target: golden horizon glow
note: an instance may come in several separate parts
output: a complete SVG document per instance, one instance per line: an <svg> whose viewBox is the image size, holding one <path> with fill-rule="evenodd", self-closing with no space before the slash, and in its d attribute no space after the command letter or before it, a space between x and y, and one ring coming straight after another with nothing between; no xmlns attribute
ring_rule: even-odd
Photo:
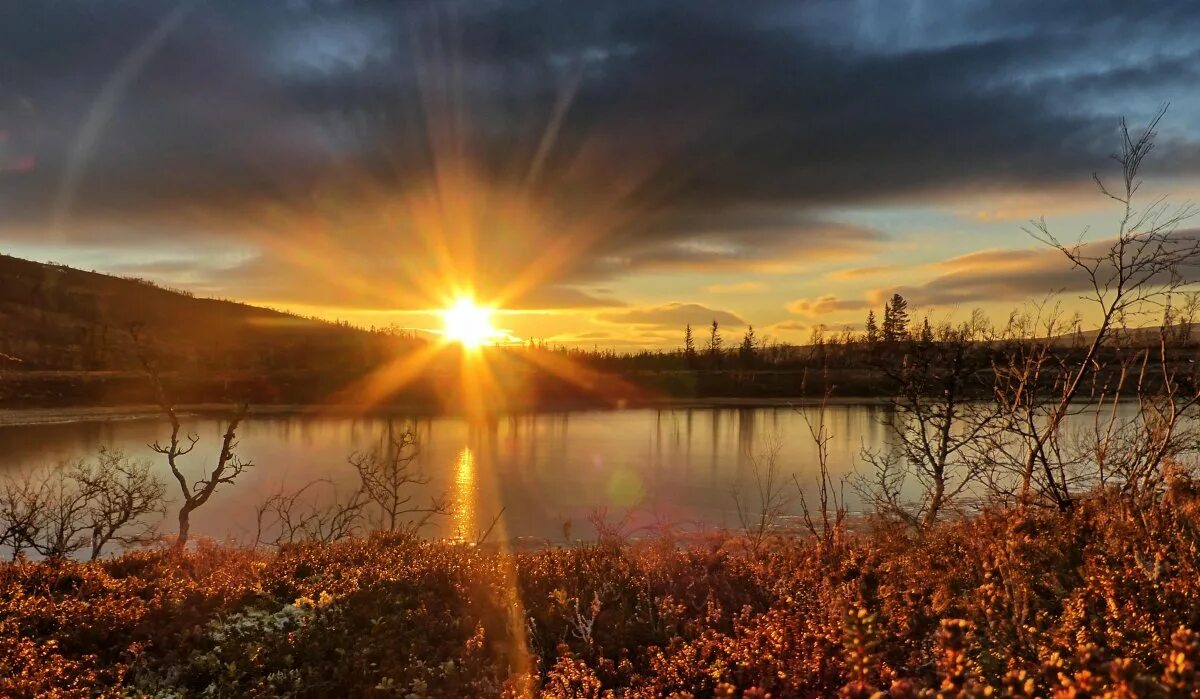
<svg viewBox="0 0 1200 699"><path fill-rule="evenodd" d="M460 297L453 306L443 311L443 336L449 341L457 342L467 348L474 349L494 341L502 334L491 324L492 309L479 306L469 297Z"/></svg>

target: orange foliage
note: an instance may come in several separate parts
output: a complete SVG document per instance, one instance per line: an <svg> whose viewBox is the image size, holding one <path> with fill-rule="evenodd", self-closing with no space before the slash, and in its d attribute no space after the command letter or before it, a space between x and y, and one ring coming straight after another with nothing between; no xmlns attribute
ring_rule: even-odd
<svg viewBox="0 0 1200 699"><path fill-rule="evenodd" d="M203 545L192 552L140 551L106 562L13 563L0 565L0 695L14 697L213 693L220 696L818 697L1188 697L1200 693L1200 518L1194 499L1131 510L1118 502L1096 503L1067 516L1049 512L990 510L971 520L941 524L918 540L892 528L860 533L831 553L798 538L755 551L735 537L717 537L683 546L660 542L556 548L511 554L402 536L380 536L325 545L295 545L271 554ZM523 612L524 626L511 624L514 605Z"/></svg>

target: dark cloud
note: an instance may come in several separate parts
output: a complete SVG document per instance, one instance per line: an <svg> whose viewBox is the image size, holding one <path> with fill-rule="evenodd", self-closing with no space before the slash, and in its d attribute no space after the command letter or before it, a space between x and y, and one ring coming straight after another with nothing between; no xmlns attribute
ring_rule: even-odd
<svg viewBox="0 0 1200 699"><path fill-rule="evenodd" d="M870 298L877 306L895 291L901 293L916 307L949 307L992 302L1018 302L1062 293L1091 295L1092 288L1089 276L1071 264L1059 250L1048 247L981 251L949 259L935 265L938 274L922 285L874 290ZM1098 240L1083 244L1079 251L1085 258L1099 259L1112 250L1113 240ZM1200 239L1200 228L1175 231L1171 237L1181 249L1193 248ZM1200 264L1182 265L1177 271L1182 281L1189 283L1200 282ZM1096 267L1102 286L1115 274L1115 268L1106 262ZM1149 278L1148 283L1165 283L1172 281L1164 275L1160 278Z"/></svg>
<svg viewBox="0 0 1200 699"><path fill-rule="evenodd" d="M790 212L747 212L737 211L653 220L637 225L638 233L620 245L604 244L601 249L612 250L611 254L599 257L593 263L592 270L602 276L639 271L660 271L681 270L698 272L763 271L783 272L824 260L848 257L877 249L885 238L873 229L813 219Z"/></svg>
<svg viewBox="0 0 1200 699"><path fill-rule="evenodd" d="M1078 270L1074 269L1058 250L1048 249L986 250L950 259L936 266L940 272L925 284L877 290L871 294L873 301L880 303L895 292L901 293L914 305L920 307L948 307L991 302L1017 302L1058 293L1082 291L1088 286L1087 278Z"/></svg>
<svg viewBox="0 0 1200 699"><path fill-rule="evenodd" d="M227 272L232 289L270 288L273 276L309 275L283 292L359 304L418 303L412 284L422 267L456 265L488 292L500 293L520 279L516 297L546 293L583 306L601 303L573 285L644 271L759 269L872 250L883 241L877 232L837 222L833 209L865 202L893 201L976 188L1043 188L1087 178L1111 150L1115 110L1152 109L1165 99L1187 99L1194 87L1200 5L1166 0L1140 3L965 2L961 3L734 3L703 0L415 2L301 0L266 3L219 0L180 5L119 0L4 3L0 17L0 239L106 242L121 227L147 241L171 234L209 241L250 242L264 251L263 266ZM1173 173L1200 172L1200 149L1187 119L1167 130ZM443 250L429 241L436 229L466 230ZM352 285L313 273L314 259L338 268Z"/></svg>

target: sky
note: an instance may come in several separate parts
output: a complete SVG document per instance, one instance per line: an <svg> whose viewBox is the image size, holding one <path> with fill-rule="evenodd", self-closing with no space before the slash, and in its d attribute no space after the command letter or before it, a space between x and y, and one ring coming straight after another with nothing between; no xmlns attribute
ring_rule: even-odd
<svg viewBox="0 0 1200 699"><path fill-rule="evenodd" d="M1022 229L1039 216L1065 240L1110 238L1119 210L1097 191L1091 175L1112 176L1122 116L1136 128L1167 103L1141 195L1186 203L1200 188L1200 3L1030 0L592 1L169 0L15 0L0 7L0 253L157 281L194 292L370 326L437 329L439 310L464 294L500 309L494 322L515 338L620 348L677 346L685 323L706 327L715 319L733 335L753 323L759 336L804 343L816 326L855 326L894 291L908 296L914 314L946 320L980 308L995 317L1055 291L1073 300L1081 280Z"/></svg>

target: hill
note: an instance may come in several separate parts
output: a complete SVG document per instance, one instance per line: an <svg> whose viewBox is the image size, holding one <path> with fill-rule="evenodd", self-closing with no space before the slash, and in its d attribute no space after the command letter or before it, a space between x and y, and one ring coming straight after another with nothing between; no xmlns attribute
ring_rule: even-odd
<svg viewBox="0 0 1200 699"><path fill-rule="evenodd" d="M297 370L326 364L331 359L375 360L383 334L230 301L196 297L187 292L162 288L145 280L119 277L0 255L0 354L7 370L97 371L132 370L139 368L134 335L169 369Z"/></svg>
<svg viewBox="0 0 1200 699"><path fill-rule="evenodd" d="M162 371L171 373L180 401L308 402L316 399L421 343L410 335L367 330L225 300L196 297L187 292L163 288L145 280L126 278L0 255L0 374L0 404L10 407L41 405L107 405L148 402L152 398L142 372L140 354L146 353Z"/></svg>

